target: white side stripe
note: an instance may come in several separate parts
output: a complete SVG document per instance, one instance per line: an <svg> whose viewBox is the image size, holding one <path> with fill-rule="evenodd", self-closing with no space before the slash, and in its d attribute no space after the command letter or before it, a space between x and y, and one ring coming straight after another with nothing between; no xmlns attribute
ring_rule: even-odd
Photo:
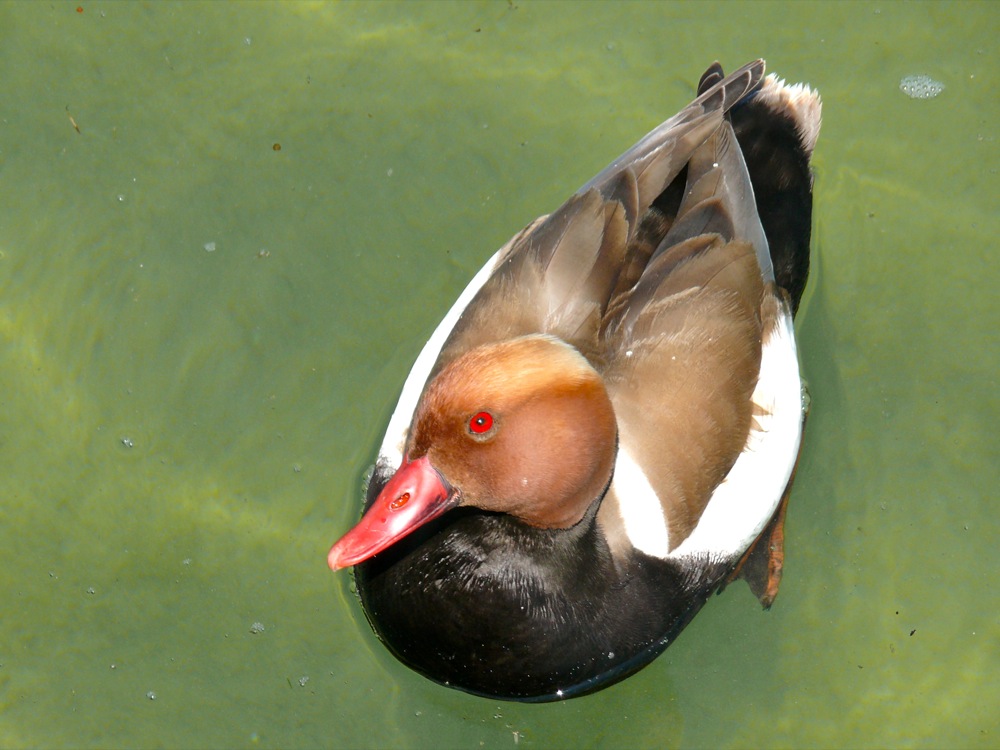
<svg viewBox="0 0 1000 750"><path fill-rule="evenodd" d="M425 384L447 338L471 300L487 281L495 269L497 261L504 248L500 248L476 274L439 324L417 357L403 386L401 394L387 427L380 450L380 456L389 461L389 465L396 467L401 464L403 448L409 426Z"/></svg>
<svg viewBox="0 0 1000 750"><path fill-rule="evenodd" d="M666 557L669 549L668 529L661 502L640 466L634 460L624 444L620 444L616 462L613 483L614 493L620 499L619 506L626 533L633 547L651 556L662 558Z"/></svg>

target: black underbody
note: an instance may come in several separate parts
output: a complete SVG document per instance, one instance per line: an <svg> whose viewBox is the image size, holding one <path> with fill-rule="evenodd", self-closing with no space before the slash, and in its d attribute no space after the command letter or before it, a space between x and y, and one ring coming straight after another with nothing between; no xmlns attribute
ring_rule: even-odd
<svg viewBox="0 0 1000 750"><path fill-rule="evenodd" d="M561 531L535 530L506 515L462 508L449 513L355 568L357 587L366 613L377 634L399 659L431 679L473 693L508 699L545 701L586 693L628 676L661 653L699 609L730 569L722 563L694 565L690 574L675 563L636 553L623 569L617 570L590 513L574 528ZM392 472L388 466L379 468L370 482L369 499L373 498Z"/></svg>

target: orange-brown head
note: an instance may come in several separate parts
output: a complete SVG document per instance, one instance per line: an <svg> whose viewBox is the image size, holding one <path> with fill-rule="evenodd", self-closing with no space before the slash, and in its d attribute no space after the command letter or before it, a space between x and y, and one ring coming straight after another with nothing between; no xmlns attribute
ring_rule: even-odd
<svg viewBox="0 0 1000 750"><path fill-rule="evenodd" d="M543 528L567 528L579 522L610 481L615 459L617 427L614 412L601 376L574 347L547 335L530 335L478 347L455 359L437 374L423 394L410 429L403 462L358 525L331 549L329 561L334 570L361 562L448 509L460 505L507 513L530 525Z"/></svg>

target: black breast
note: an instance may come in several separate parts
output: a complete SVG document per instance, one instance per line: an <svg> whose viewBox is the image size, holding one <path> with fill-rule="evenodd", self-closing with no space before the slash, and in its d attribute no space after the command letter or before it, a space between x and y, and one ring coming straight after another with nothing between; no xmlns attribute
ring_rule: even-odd
<svg viewBox="0 0 1000 750"><path fill-rule="evenodd" d="M660 654L701 607L727 571L720 565L696 565L690 573L673 561L658 560L638 553L624 564L615 565L591 513L575 528L563 531L535 530L506 515L462 509L449 513L354 569L359 595L371 625L390 650L403 662L433 680L476 694L515 700L552 700L588 692L628 676ZM368 490L371 499L386 479L377 474Z"/></svg>

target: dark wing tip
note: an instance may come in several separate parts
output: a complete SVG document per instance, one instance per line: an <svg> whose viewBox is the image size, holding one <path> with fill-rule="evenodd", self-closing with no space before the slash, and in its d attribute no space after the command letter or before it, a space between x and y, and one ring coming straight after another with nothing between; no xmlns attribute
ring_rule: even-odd
<svg viewBox="0 0 1000 750"><path fill-rule="evenodd" d="M723 69L719 61L714 61L702 75L697 88L697 93L699 96L703 94L710 88L725 78Z"/></svg>
<svg viewBox="0 0 1000 750"><path fill-rule="evenodd" d="M698 99L707 110L717 107L725 112L732 108L735 104L759 89L764 78L765 64L764 59L758 59L743 66L726 77L721 66L718 62L713 63L706 71L699 82ZM720 97L722 101L716 102L716 97Z"/></svg>

